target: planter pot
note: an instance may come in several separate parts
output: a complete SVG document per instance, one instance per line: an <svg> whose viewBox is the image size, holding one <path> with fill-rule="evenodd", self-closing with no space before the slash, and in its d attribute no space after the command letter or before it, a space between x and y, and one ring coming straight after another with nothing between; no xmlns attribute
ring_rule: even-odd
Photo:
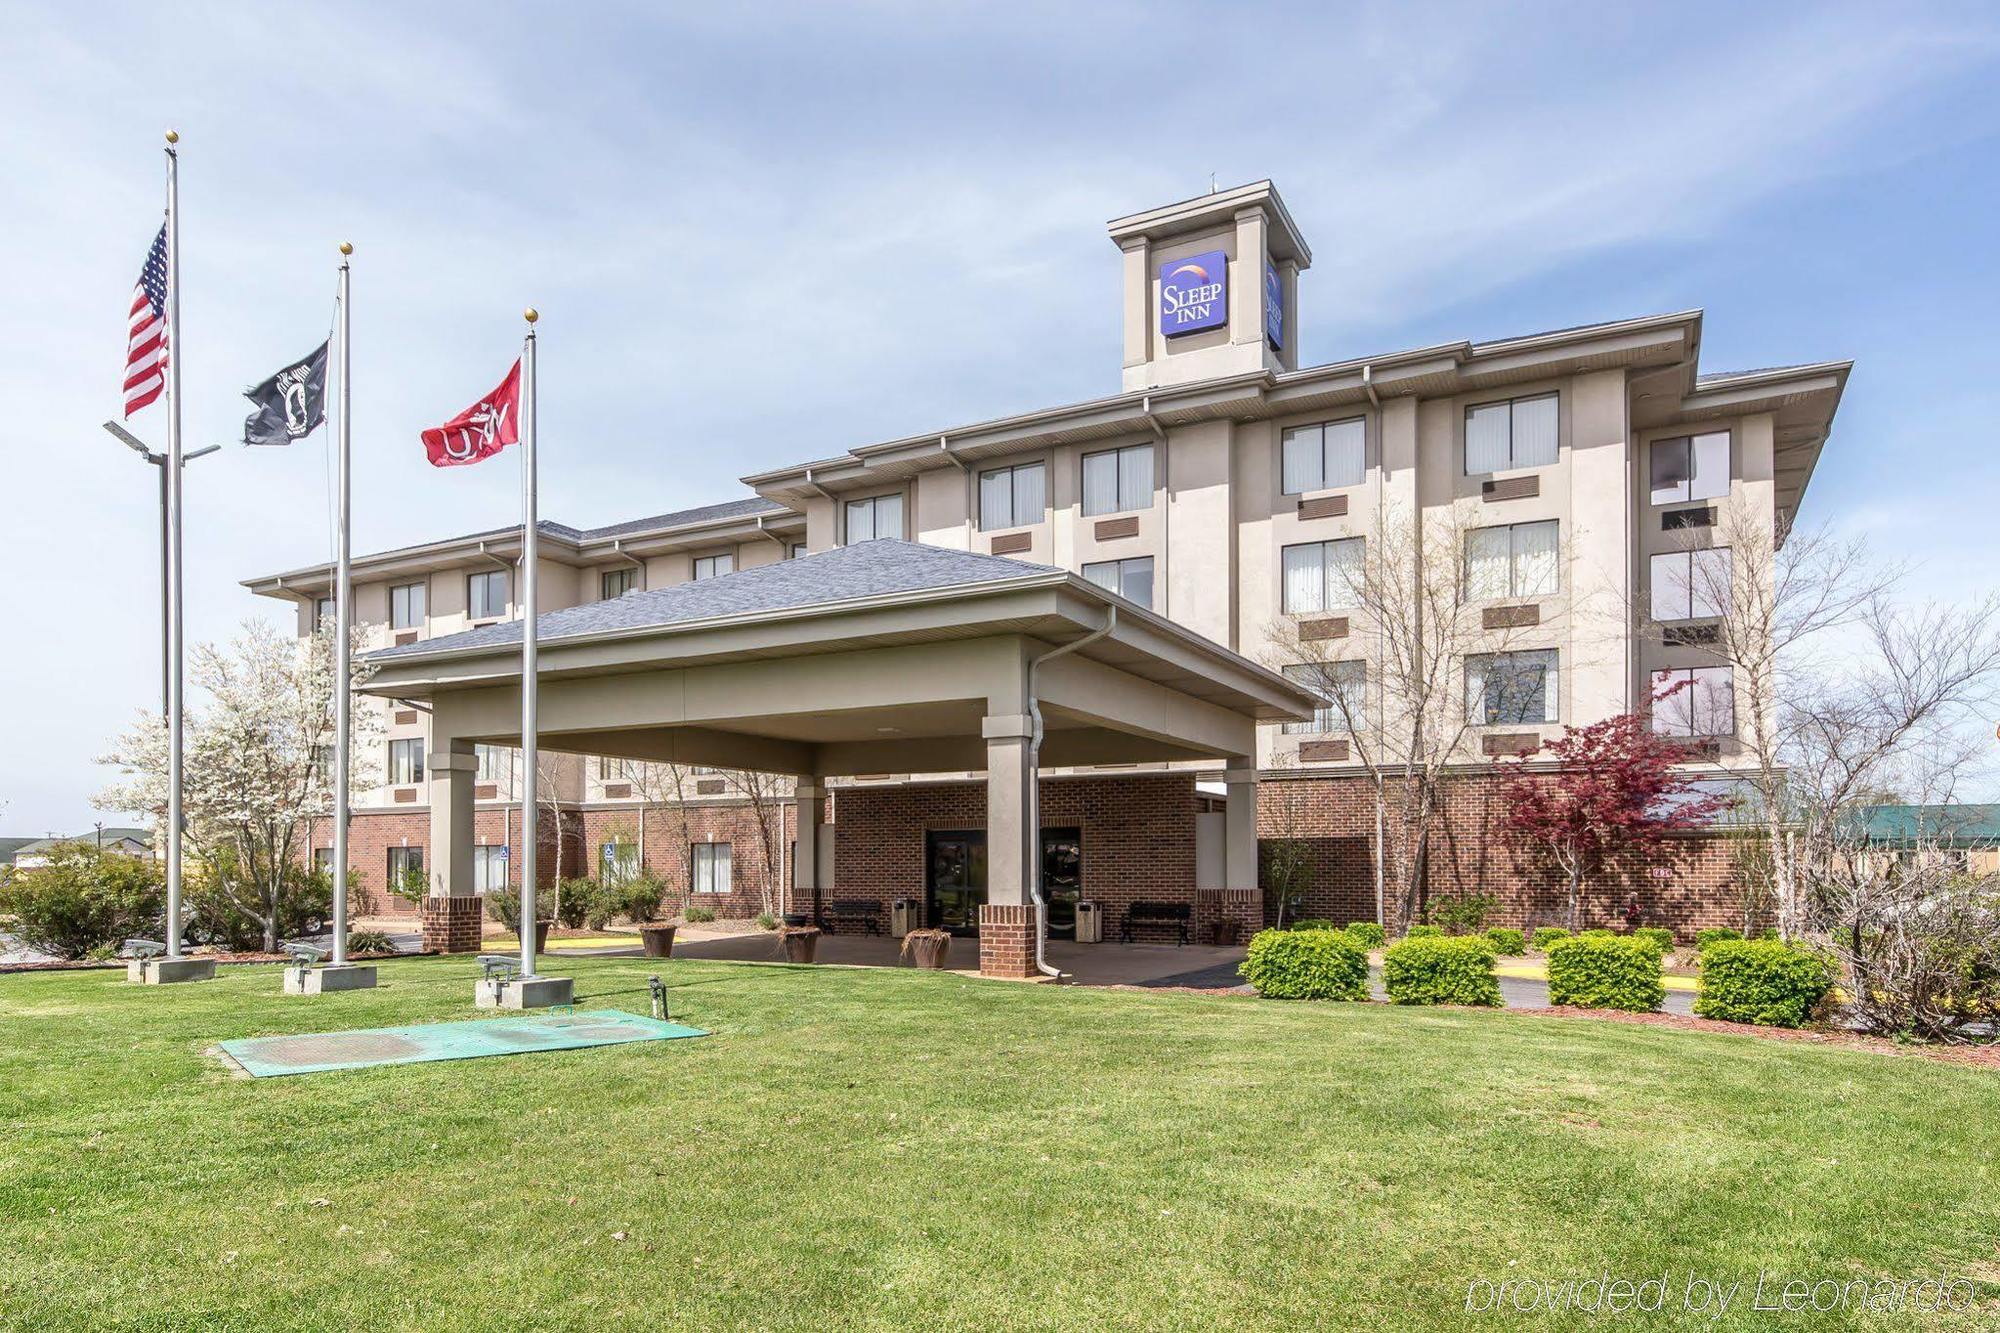
<svg viewBox="0 0 2000 1333"><path fill-rule="evenodd" d="M550 920L540 920L535 923L535 950L538 955L546 951L550 931L554 923Z"/></svg>
<svg viewBox="0 0 2000 1333"><path fill-rule="evenodd" d="M640 930L645 956L651 958L670 958L677 928L675 925L642 925Z"/></svg>
<svg viewBox="0 0 2000 1333"><path fill-rule="evenodd" d="M803 927L811 924L810 914L804 913L790 912L783 915L782 924L788 927Z"/></svg>
<svg viewBox="0 0 2000 1333"><path fill-rule="evenodd" d="M1240 940L1240 923L1232 918L1224 918L1217 921L1215 928L1215 943L1219 946L1235 946Z"/></svg>
<svg viewBox="0 0 2000 1333"><path fill-rule="evenodd" d="M793 963L811 963L815 961L816 947L819 936L817 931L806 930L781 936L781 940L787 960Z"/></svg>
<svg viewBox="0 0 2000 1333"><path fill-rule="evenodd" d="M949 938L919 937L907 940L913 966L921 969L940 970L944 968L950 944Z"/></svg>

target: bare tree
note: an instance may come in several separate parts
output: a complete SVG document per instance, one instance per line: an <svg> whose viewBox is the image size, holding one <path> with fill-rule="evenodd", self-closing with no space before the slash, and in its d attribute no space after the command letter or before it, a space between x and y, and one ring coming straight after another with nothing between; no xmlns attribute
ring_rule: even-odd
<svg viewBox="0 0 2000 1333"><path fill-rule="evenodd" d="M690 841L687 808L689 768L679 763L633 763L631 774L633 789L640 799L640 834L642 867L651 868L656 850L647 845L646 826L649 814L657 809L662 811L667 822L670 847L668 863L682 897L682 907L691 888Z"/></svg>
<svg viewBox="0 0 2000 1333"><path fill-rule="evenodd" d="M776 889L784 861L782 853L785 815L784 791L791 781L784 776L746 770L728 770L722 775L732 790L743 796L749 806L756 825L762 873L760 877L762 912L775 915L778 905Z"/></svg>
<svg viewBox="0 0 2000 1333"><path fill-rule="evenodd" d="M1526 628L1516 616L1484 614L1496 602L1535 600L1546 593L1493 585L1468 559L1480 530L1454 506L1419 514L1392 511L1329 582L1345 604L1322 615L1298 615L1270 626L1272 664L1326 700L1323 729L1347 734L1351 755L1372 789L1375 816L1374 871L1378 916L1386 919L1392 891L1397 919L1406 925L1417 918L1430 849L1444 819L1446 784L1455 772L1491 762L1472 741L1491 711L1495 719L1520 715L1536 701L1546 682L1470 665L1525 646ZM1540 555L1535 580L1555 579L1567 564L1558 546Z"/></svg>

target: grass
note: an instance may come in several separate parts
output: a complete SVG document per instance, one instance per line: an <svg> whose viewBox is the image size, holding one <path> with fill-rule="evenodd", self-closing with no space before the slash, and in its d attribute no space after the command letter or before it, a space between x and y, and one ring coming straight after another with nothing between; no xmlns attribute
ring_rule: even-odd
<svg viewBox="0 0 2000 1333"><path fill-rule="evenodd" d="M715 1032L705 1039L252 1081L232 1078L204 1051L226 1037L471 1017L469 959L385 963L379 990L312 999L280 997L277 967L228 968L207 985L142 990L107 972L0 977L0 1325L23 1328L1221 1328L1457 1326L1473 1278L1669 1274L1676 1301L1688 1274L1746 1283L1726 1326L1856 1327L1851 1315L1744 1315L1759 1270L1796 1278L1973 1274L1989 1320L2000 1302L2000 1168L1991 1149L2000 1078L1937 1062L1567 1018L1028 987L929 973L610 959L561 960L584 1005L646 1010L645 977L666 968L678 1017Z"/></svg>

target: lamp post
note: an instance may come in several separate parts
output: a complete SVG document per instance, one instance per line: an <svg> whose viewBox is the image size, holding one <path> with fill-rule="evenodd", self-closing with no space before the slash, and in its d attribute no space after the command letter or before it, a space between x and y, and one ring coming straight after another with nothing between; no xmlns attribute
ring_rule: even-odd
<svg viewBox="0 0 2000 1333"><path fill-rule="evenodd" d="M117 422L103 422L106 431L149 463L159 468L160 522L161 682L161 704L163 718L169 707L169 645L168 624L170 617L168 574L168 455L152 451ZM221 445L212 445L183 454L183 464L219 450Z"/></svg>

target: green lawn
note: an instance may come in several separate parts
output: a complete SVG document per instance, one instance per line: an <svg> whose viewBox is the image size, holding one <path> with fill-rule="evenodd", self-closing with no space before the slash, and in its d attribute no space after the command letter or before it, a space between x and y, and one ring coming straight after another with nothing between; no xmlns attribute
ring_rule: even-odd
<svg viewBox="0 0 2000 1333"><path fill-rule="evenodd" d="M669 962L677 1016L716 1033L705 1039L253 1081L230 1077L204 1050L225 1037L472 1017L468 960L416 960L383 966L380 990L310 1000L280 997L276 968L225 968L216 983L152 990L107 972L0 977L0 1325L24 1328L1085 1328L1445 1327L1458 1325L1473 1278L1667 1275L1674 1307L1689 1274L1746 1283L1723 1326L1851 1327L1852 1316L1744 1315L1760 1268L1788 1278L1973 1274L1988 1321L2000 1307L2000 1076L1928 1061L1582 1020L1031 987L934 974ZM650 960L564 960L583 1004L645 1010ZM1718 1326L1705 1317L1659 1315L1648 1326Z"/></svg>

